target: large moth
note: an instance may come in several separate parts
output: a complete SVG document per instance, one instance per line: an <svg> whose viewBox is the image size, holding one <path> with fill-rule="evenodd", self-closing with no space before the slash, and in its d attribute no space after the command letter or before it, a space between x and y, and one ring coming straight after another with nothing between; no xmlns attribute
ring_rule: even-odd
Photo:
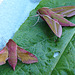
<svg viewBox="0 0 75 75"><path fill-rule="evenodd" d="M2 65L6 63L6 60L8 60L8 62L11 66L13 69L14 71L17 63L17 58L23 62L24 63L28 64L38 62L38 60L36 56L29 52L25 50L20 47L11 39L10 39L6 45L0 52L0 65Z"/></svg>

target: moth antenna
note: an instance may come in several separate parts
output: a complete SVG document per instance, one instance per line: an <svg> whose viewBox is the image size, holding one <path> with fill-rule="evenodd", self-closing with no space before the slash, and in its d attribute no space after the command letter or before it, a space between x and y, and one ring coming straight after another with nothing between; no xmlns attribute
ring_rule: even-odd
<svg viewBox="0 0 75 75"><path fill-rule="evenodd" d="M29 16L31 17L35 17L39 16L38 13L37 15Z"/></svg>
<svg viewBox="0 0 75 75"><path fill-rule="evenodd" d="M40 19L39 15L38 18L34 25L32 26L35 26L39 21L39 17Z"/></svg>

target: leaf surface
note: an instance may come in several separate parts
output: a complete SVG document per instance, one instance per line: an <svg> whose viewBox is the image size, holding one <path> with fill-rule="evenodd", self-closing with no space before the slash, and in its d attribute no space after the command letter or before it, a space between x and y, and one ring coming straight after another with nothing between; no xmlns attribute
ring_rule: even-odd
<svg viewBox="0 0 75 75"><path fill-rule="evenodd" d="M15 34L13 38L13 39L18 45L24 49L25 49L34 54L38 59L38 63L30 64L23 64L22 62L18 61L18 66L17 64L16 68L14 72L9 66L7 61L7 64L0 66L0 74L3 75L38 75L36 74L41 75L75 75L75 53L74 55L75 51L75 27L63 27L62 31L63 31L61 38L57 38L54 34L50 29L48 25L41 19L39 21L35 26L33 26L37 20L37 17L30 17L37 14L36 13L36 12L39 8L44 7L54 8L62 6L68 6L75 5L75 4L74 0L46 0L42 0L36 8L31 12L29 17L27 19L21 26L17 32ZM73 23L75 23L75 16L71 18L66 18ZM59 55L56 57L55 58L53 57L55 52L59 52Z"/></svg>

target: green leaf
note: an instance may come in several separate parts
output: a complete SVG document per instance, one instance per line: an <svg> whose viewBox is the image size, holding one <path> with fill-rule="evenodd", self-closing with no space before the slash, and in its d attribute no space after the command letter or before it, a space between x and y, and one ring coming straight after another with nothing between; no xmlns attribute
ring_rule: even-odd
<svg viewBox="0 0 75 75"><path fill-rule="evenodd" d="M16 67L16 69L14 72L12 69L9 65L7 61L7 64L0 66L0 74L3 75L75 75L75 27L63 27L63 32L61 38L57 38L54 34L50 29L48 25L41 19L39 21L35 26L33 26L37 20L37 17L32 17L30 16L36 15L36 11L40 8L43 7L47 7L51 8L58 7L62 6L75 5L75 4L74 0L42 0L36 8L31 12L29 17L27 19L21 26L17 32L15 34L13 38L13 39L17 44L18 45L23 48L32 53L36 56L37 56L38 60L38 63L31 64L27 65L29 64L24 64L20 61L18 61L18 63ZM73 23L75 23L75 15L74 17L68 18L67 19ZM58 56L54 58L53 56L55 52L59 52L59 55Z"/></svg>

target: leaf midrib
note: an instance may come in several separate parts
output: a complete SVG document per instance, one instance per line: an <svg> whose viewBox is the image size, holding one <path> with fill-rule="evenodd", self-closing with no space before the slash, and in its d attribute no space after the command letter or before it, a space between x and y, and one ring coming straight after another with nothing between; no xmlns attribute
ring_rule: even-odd
<svg viewBox="0 0 75 75"><path fill-rule="evenodd" d="M52 73L54 69L58 63L65 50L67 46L73 37L75 33L75 31L72 36L66 45L63 49L63 50L61 54L59 58L58 56L58 60L55 65L53 69L50 74L52 75Z"/></svg>

